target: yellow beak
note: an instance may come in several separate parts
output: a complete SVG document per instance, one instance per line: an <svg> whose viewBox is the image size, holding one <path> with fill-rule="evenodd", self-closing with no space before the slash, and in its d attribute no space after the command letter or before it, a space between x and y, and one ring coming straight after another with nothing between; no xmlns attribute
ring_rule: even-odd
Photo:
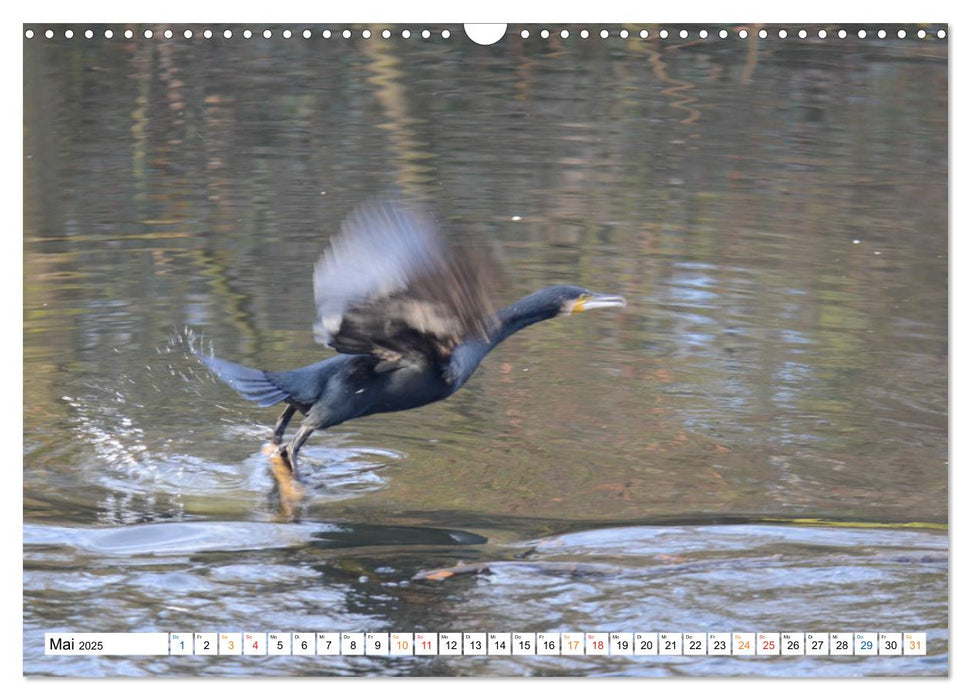
<svg viewBox="0 0 971 700"><path fill-rule="evenodd" d="M621 307L626 306L626 301L623 297L618 295L598 294L591 294L580 298L573 305L571 312L576 313L593 309L613 307Z"/></svg>

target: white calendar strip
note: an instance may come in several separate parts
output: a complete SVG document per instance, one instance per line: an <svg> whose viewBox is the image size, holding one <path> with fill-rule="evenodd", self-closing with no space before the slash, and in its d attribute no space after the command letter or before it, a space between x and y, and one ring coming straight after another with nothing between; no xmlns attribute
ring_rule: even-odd
<svg viewBox="0 0 971 700"><path fill-rule="evenodd" d="M926 633L876 632L757 632L490 632L486 633L464 632L240 632L180 633L45 633L45 655L156 655L267 656L359 656L380 657L403 656L628 656L887 656L926 655Z"/></svg>

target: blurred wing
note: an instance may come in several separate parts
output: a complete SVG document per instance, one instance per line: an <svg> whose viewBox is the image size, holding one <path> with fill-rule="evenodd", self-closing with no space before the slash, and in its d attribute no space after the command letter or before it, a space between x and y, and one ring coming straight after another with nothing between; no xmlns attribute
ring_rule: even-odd
<svg viewBox="0 0 971 700"><path fill-rule="evenodd" d="M337 238L315 266L314 283L318 317L315 327L315 339L343 354L369 354L390 363L409 362L440 362L448 359L454 347L468 338L487 338L495 322L485 271L490 267L473 258L454 254L438 234L430 218L418 210L396 203L383 202L358 209L345 221Z"/></svg>

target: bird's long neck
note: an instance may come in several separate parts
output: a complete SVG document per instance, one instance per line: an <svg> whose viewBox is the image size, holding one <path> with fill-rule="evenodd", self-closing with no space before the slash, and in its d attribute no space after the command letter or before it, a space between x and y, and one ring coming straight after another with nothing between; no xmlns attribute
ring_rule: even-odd
<svg viewBox="0 0 971 700"><path fill-rule="evenodd" d="M453 353L447 375L452 386L457 390L474 372L483 358L500 343L514 333L530 325L556 316L559 310L555 305L551 305L541 291L522 298L497 313L498 327L487 340L475 340L463 343L457 347Z"/></svg>
<svg viewBox="0 0 971 700"><path fill-rule="evenodd" d="M524 297L498 312L499 327L490 338L490 349L494 347L513 334L532 324L555 317L559 311L556 307L552 307L548 304L538 304L538 292Z"/></svg>

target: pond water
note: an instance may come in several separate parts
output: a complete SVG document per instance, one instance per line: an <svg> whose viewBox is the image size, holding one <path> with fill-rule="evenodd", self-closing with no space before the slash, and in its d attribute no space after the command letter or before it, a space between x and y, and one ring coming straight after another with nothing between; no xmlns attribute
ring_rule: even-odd
<svg viewBox="0 0 971 700"><path fill-rule="evenodd" d="M520 39L518 32L492 47L475 46L454 26L451 38L405 39L281 38L217 38L133 39L80 39L24 40L24 672L45 675L551 674L604 675L944 675L948 668L947 45L941 40L699 40L621 39ZM538 324L504 342L454 398L425 408L350 422L312 437L303 451L302 500L288 510L264 447L278 410L254 407L217 382L185 352L188 338L233 361L270 370L303 366L332 354L313 340L312 266L345 215L362 202L391 191L427 203L452 239L488 248L504 270L497 304L561 281L626 296L629 306ZM43 632L58 631L914 631L928 634L927 657L719 658L231 658L44 657ZM440 568L457 574L437 581L422 574Z"/></svg>

